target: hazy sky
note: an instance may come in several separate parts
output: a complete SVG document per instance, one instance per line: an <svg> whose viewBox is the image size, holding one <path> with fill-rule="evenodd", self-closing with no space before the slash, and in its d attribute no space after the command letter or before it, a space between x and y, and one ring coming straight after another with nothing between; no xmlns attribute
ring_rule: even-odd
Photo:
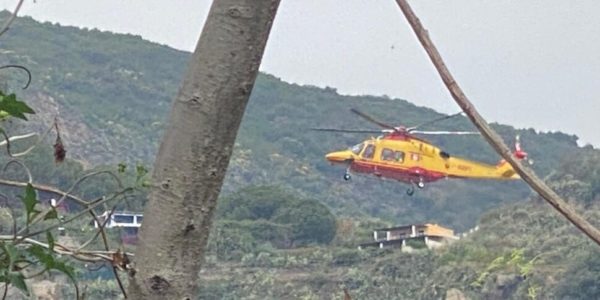
<svg viewBox="0 0 600 300"><path fill-rule="evenodd" d="M488 120L544 130L558 130L579 135L581 142L600 146L600 128L597 124L600 104L600 1L524 0L517 1L413 0L411 4L466 94ZM447 113L460 110L454 103L393 0L282 0L261 69L290 82L335 87L341 94L360 94L387 95L400 98ZM138 34L147 39L191 51L197 40L211 1L171 0L70 0L27 0L21 12L36 19L117 32ZM13 9L17 1L0 0L2 8Z"/></svg>

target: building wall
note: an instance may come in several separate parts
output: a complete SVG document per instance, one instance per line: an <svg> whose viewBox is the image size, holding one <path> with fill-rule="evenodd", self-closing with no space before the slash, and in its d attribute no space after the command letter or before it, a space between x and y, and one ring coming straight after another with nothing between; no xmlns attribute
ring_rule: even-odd
<svg viewBox="0 0 600 300"><path fill-rule="evenodd" d="M436 224L426 224L425 227L425 234L429 236L437 236L453 238L455 237L454 234L453 230L442 227Z"/></svg>

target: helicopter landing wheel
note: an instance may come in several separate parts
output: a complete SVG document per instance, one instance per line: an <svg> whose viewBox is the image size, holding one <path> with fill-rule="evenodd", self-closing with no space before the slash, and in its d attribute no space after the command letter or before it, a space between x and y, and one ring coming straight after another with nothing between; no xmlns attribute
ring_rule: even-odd
<svg viewBox="0 0 600 300"><path fill-rule="evenodd" d="M409 187L406 191L406 193L408 196L412 196L413 195L415 191L414 186Z"/></svg>
<svg viewBox="0 0 600 300"><path fill-rule="evenodd" d="M343 177L344 180L349 181L351 178L351 174L349 173L345 173Z"/></svg>
<svg viewBox="0 0 600 300"><path fill-rule="evenodd" d="M420 190L421 189L425 187L425 183L423 181L419 181L417 184L417 186Z"/></svg>

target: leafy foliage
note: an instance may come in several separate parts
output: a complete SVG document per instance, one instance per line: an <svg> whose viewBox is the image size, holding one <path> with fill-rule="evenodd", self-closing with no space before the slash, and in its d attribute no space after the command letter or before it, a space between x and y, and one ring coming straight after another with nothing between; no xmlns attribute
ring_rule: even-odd
<svg viewBox="0 0 600 300"><path fill-rule="evenodd" d="M34 110L30 107L24 102L17 100L16 95L14 94L5 95L1 90L0 93L0 114L3 112L10 116L16 117L27 121L25 114L35 114Z"/></svg>
<svg viewBox="0 0 600 300"><path fill-rule="evenodd" d="M250 238L257 243L268 242L275 246L283 248L296 247L311 244L327 244L334 238L336 227L336 220L327 207L315 200L301 199L274 186L258 186L243 189L228 197L223 198L218 204L217 213L217 236L239 236L238 243ZM249 250L253 246L239 246L236 248ZM232 247L234 241L230 241L228 247ZM250 234L245 238L241 237Z"/></svg>

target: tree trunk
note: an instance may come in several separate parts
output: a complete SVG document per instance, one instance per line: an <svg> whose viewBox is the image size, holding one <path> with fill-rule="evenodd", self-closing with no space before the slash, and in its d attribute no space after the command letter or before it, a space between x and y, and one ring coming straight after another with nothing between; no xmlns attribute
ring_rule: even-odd
<svg viewBox="0 0 600 300"><path fill-rule="evenodd" d="M164 134L153 170L153 184L145 212L134 264L135 272L130 272L129 296L134 299L196 299L198 274L203 261L213 214L239 126L257 74L271 26L279 4L279 0L214 0L198 44L189 64L189 68L175 100L170 114L169 125Z"/></svg>

